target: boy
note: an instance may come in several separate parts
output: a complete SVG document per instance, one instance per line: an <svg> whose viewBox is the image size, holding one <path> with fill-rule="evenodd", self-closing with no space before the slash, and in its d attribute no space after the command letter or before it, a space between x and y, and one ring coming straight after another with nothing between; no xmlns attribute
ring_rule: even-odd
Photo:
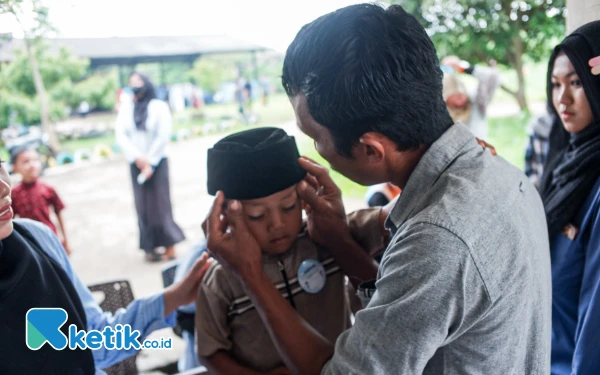
<svg viewBox="0 0 600 375"><path fill-rule="evenodd" d="M305 179L306 173L298 163L299 154L294 139L278 128L258 128L231 135L217 142L213 148L208 150L208 191L212 196L220 189L227 199L241 199L248 228L262 248L264 268L271 280L289 302L311 326L332 342L345 330L351 326L345 276L330 255L311 240L302 220L302 202L296 192L296 184ZM228 270L215 262L208 271L201 286L196 306L196 337L199 360L214 374L288 374L258 314L247 297L242 283ZM365 250L372 252L384 248L384 234L381 228L381 208L362 210L350 216L350 220L362 221L361 230L357 237L362 238Z"/></svg>
<svg viewBox="0 0 600 375"><path fill-rule="evenodd" d="M21 218L26 218L41 222L47 225L54 233L58 235L57 229L51 219L49 207L52 206L54 212L57 218L63 241L63 245L68 255L71 253L61 213L65 206L53 187L39 180L41 169L41 165L38 152L34 148L24 147L15 150L11 156L11 163L15 172L21 174L23 180L19 184L12 189L11 197L13 202L12 206L15 215Z"/></svg>

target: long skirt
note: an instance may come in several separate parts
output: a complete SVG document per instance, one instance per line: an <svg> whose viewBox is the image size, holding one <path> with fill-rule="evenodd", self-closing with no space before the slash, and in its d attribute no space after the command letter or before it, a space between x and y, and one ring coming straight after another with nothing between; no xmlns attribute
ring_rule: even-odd
<svg viewBox="0 0 600 375"><path fill-rule="evenodd" d="M185 236L182 230L175 222L173 218L170 196L169 172L168 159L164 158L159 162L151 178L141 185L136 181L141 171L134 163L130 165L135 204L138 217L138 221L140 237L140 248L149 253L153 253L155 248L160 247L169 247L184 240Z"/></svg>

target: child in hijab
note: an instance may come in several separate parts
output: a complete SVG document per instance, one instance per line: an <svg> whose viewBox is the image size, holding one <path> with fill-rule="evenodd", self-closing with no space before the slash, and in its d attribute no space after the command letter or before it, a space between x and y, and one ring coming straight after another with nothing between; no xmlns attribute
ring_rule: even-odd
<svg viewBox="0 0 600 375"><path fill-rule="evenodd" d="M298 163L299 154L294 138L277 128L259 128L231 135L219 141L208 152L208 192L213 195L222 190L226 199L242 200L247 227L262 248L264 270L283 295L305 320L332 343L345 330L350 327L350 315L344 274L329 253L310 239L302 218L302 203L296 191L296 184L305 179L306 173ZM196 324L197 348L200 361L214 374L288 374L268 332L246 293L243 285L227 268L215 263L208 271L201 287L196 305ZM361 225L351 225L351 228L360 228L363 233L352 233L368 252L386 246L381 224L381 207L359 211L349 217L350 221L362 221Z"/></svg>

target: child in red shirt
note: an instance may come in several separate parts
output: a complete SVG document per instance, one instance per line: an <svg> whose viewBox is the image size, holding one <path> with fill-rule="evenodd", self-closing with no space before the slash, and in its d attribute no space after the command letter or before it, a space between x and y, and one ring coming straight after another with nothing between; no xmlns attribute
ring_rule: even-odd
<svg viewBox="0 0 600 375"><path fill-rule="evenodd" d="M17 186L13 187L11 197L13 202L12 206L15 216L26 218L44 223L49 227L58 235L57 229L50 217L50 207L51 205L58 220L59 227L62 235L63 245L67 253L70 254L70 249L68 245L65 229L61 212L65 206L54 189L53 187L39 180L41 169L41 165L38 152L34 149L30 148L24 148L16 151L12 156L13 171L22 175L22 181Z"/></svg>

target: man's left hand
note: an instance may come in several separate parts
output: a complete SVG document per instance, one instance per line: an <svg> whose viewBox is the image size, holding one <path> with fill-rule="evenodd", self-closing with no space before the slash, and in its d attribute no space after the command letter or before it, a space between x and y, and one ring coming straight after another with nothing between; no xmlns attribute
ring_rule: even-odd
<svg viewBox="0 0 600 375"><path fill-rule="evenodd" d="M497 154L495 147L484 141L478 138L476 138L477 141L479 145L483 147L485 149L489 149L492 154L492 155L496 156Z"/></svg>
<svg viewBox="0 0 600 375"><path fill-rule="evenodd" d="M308 174L304 181L299 182L297 190L305 205L305 209L308 219L307 225L310 236L317 244L324 246L330 245L335 246L331 241L335 241L351 237L340 189L331 178L327 169L315 162L305 157L299 159L300 166L306 170Z"/></svg>

